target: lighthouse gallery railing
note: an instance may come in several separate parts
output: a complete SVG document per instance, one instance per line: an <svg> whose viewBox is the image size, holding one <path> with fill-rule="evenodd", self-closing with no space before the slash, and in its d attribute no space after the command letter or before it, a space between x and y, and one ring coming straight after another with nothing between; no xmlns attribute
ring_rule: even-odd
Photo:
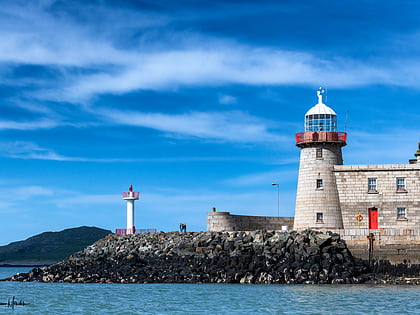
<svg viewBox="0 0 420 315"><path fill-rule="evenodd" d="M122 192L123 199L124 198L139 198L140 192Z"/></svg>
<svg viewBox="0 0 420 315"><path fill-rule="evenodd" d="M347 137L347 133L343 132L323 131L306 131L308 132L303 132L295 134L296 140L296 144L310 142L344 142L345 144Z"/></svg>

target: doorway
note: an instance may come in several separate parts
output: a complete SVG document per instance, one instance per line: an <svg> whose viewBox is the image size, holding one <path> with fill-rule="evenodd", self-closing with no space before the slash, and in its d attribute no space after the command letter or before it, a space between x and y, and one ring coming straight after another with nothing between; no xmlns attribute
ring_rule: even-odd
<svg viewBox="0 0 420 315"><path fill-rule="evenodd" d="M369 219L369 229L378 229L378 209L374 207L368 209Z"/></svg>

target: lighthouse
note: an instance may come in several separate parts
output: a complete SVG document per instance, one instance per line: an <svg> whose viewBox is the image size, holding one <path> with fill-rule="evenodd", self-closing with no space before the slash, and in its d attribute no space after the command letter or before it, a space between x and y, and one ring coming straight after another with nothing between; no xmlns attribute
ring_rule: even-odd
<svg viewBox="0 0 420 315"><path fill-rule="evenodd" d="M325 90L321 88L317 91L318 101L316 105L309 109L305 116L304 131L296 134L296 146L301 149L294 223L294 230L311 228L312 229L322 229L326 228L335 229L339 229L343 228L343 224L338 193L335 176L333 171L334 165L343 165L341 148L346 145L346 140L347 134L343 132L337 132L337 116L333 109L324 104Z"/></svg>
<svg viewBox="0 0 420 315"><path fill-rule="evenodd" d="M133 191L133 187L131 184L129 187L129 191L127 192L123 192L122 195L123 199L127 201L127 224L125 234L134 234L135 232L134 219L134 201L139 199L140 192L135 192Z"/></svg>

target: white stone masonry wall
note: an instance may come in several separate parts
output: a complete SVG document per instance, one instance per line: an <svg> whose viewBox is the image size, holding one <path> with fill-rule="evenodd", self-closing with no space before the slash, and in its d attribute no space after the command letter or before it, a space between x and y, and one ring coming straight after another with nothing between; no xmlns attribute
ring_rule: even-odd
<svg viewBox="0 0 420 315"><path fill-rule="evenodd" d="M228 212L208 212L207 217L207 231L241 231L264 230L281 230L283 226L287 226L290 230L293 226L293 217L277 217L255 216L236 215L232 215Z"/></svg>
<svg viewBox="0 0 420 315"><path fill-rule="evenodd" d="M378 227L388 229L418 229L420 226L420 164L394 164L390 165L346 165L334 166L334 171L339 195L344 227L346 229L358 229L356 217L359 211L363 217L363 221L361 221L361 228L369 228L369 216L368 209L374 207L378 208ZM398 177L405 178L406 187L404 191L397 191L396 182ZM376 178L377 186L377 190L368 192L368 178ZM406 218L397 219L397 208L406 208Z"/></svg>
<svg viewBox="0 0 420 315"><path fill-rule="evenodd" d="M315 144L301 149L298 183L295 213L294 229L311 228L341 228L343 227L336 181L333 171L333 166L342 164L341 146L333 143L325 143L323 144ZM323 213L323 222L317 222L317 213ZM317 188L317 179L322 179L323 188ZM317 149L322 149L322 157L317 157L316 154Z"/></svg>

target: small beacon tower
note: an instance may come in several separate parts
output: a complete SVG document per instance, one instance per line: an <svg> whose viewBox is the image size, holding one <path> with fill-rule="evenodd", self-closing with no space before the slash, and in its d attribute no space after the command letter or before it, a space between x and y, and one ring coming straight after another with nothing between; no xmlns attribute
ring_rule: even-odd
<svg viewBox="0 0 420 315"><path fill-rule="evenodd" d="M127 201L127 220L126 233L124 234L135 234L134 217L134 201L139 199L140 192L133 192L133 187L131 184L129 187L129 192L123 192L122 195L123 199Z"/></svg>
<svg viewBox="0 0 420 315"><path fill-rule="evenodd" d="M311 229L322 229L326 228L335 229L343 228L342 218L337 187L335 177L333 170L334 165L343 165L341 148L346 145L346 140L347 134L343 132L337 132L337 116L333 109L323 103L323 96L326 92L321 88L317 91L318 103L307 112L305 116L305 132L296 134L296 146L301 149L295 212L294 225L294 230Z"/></svg>

